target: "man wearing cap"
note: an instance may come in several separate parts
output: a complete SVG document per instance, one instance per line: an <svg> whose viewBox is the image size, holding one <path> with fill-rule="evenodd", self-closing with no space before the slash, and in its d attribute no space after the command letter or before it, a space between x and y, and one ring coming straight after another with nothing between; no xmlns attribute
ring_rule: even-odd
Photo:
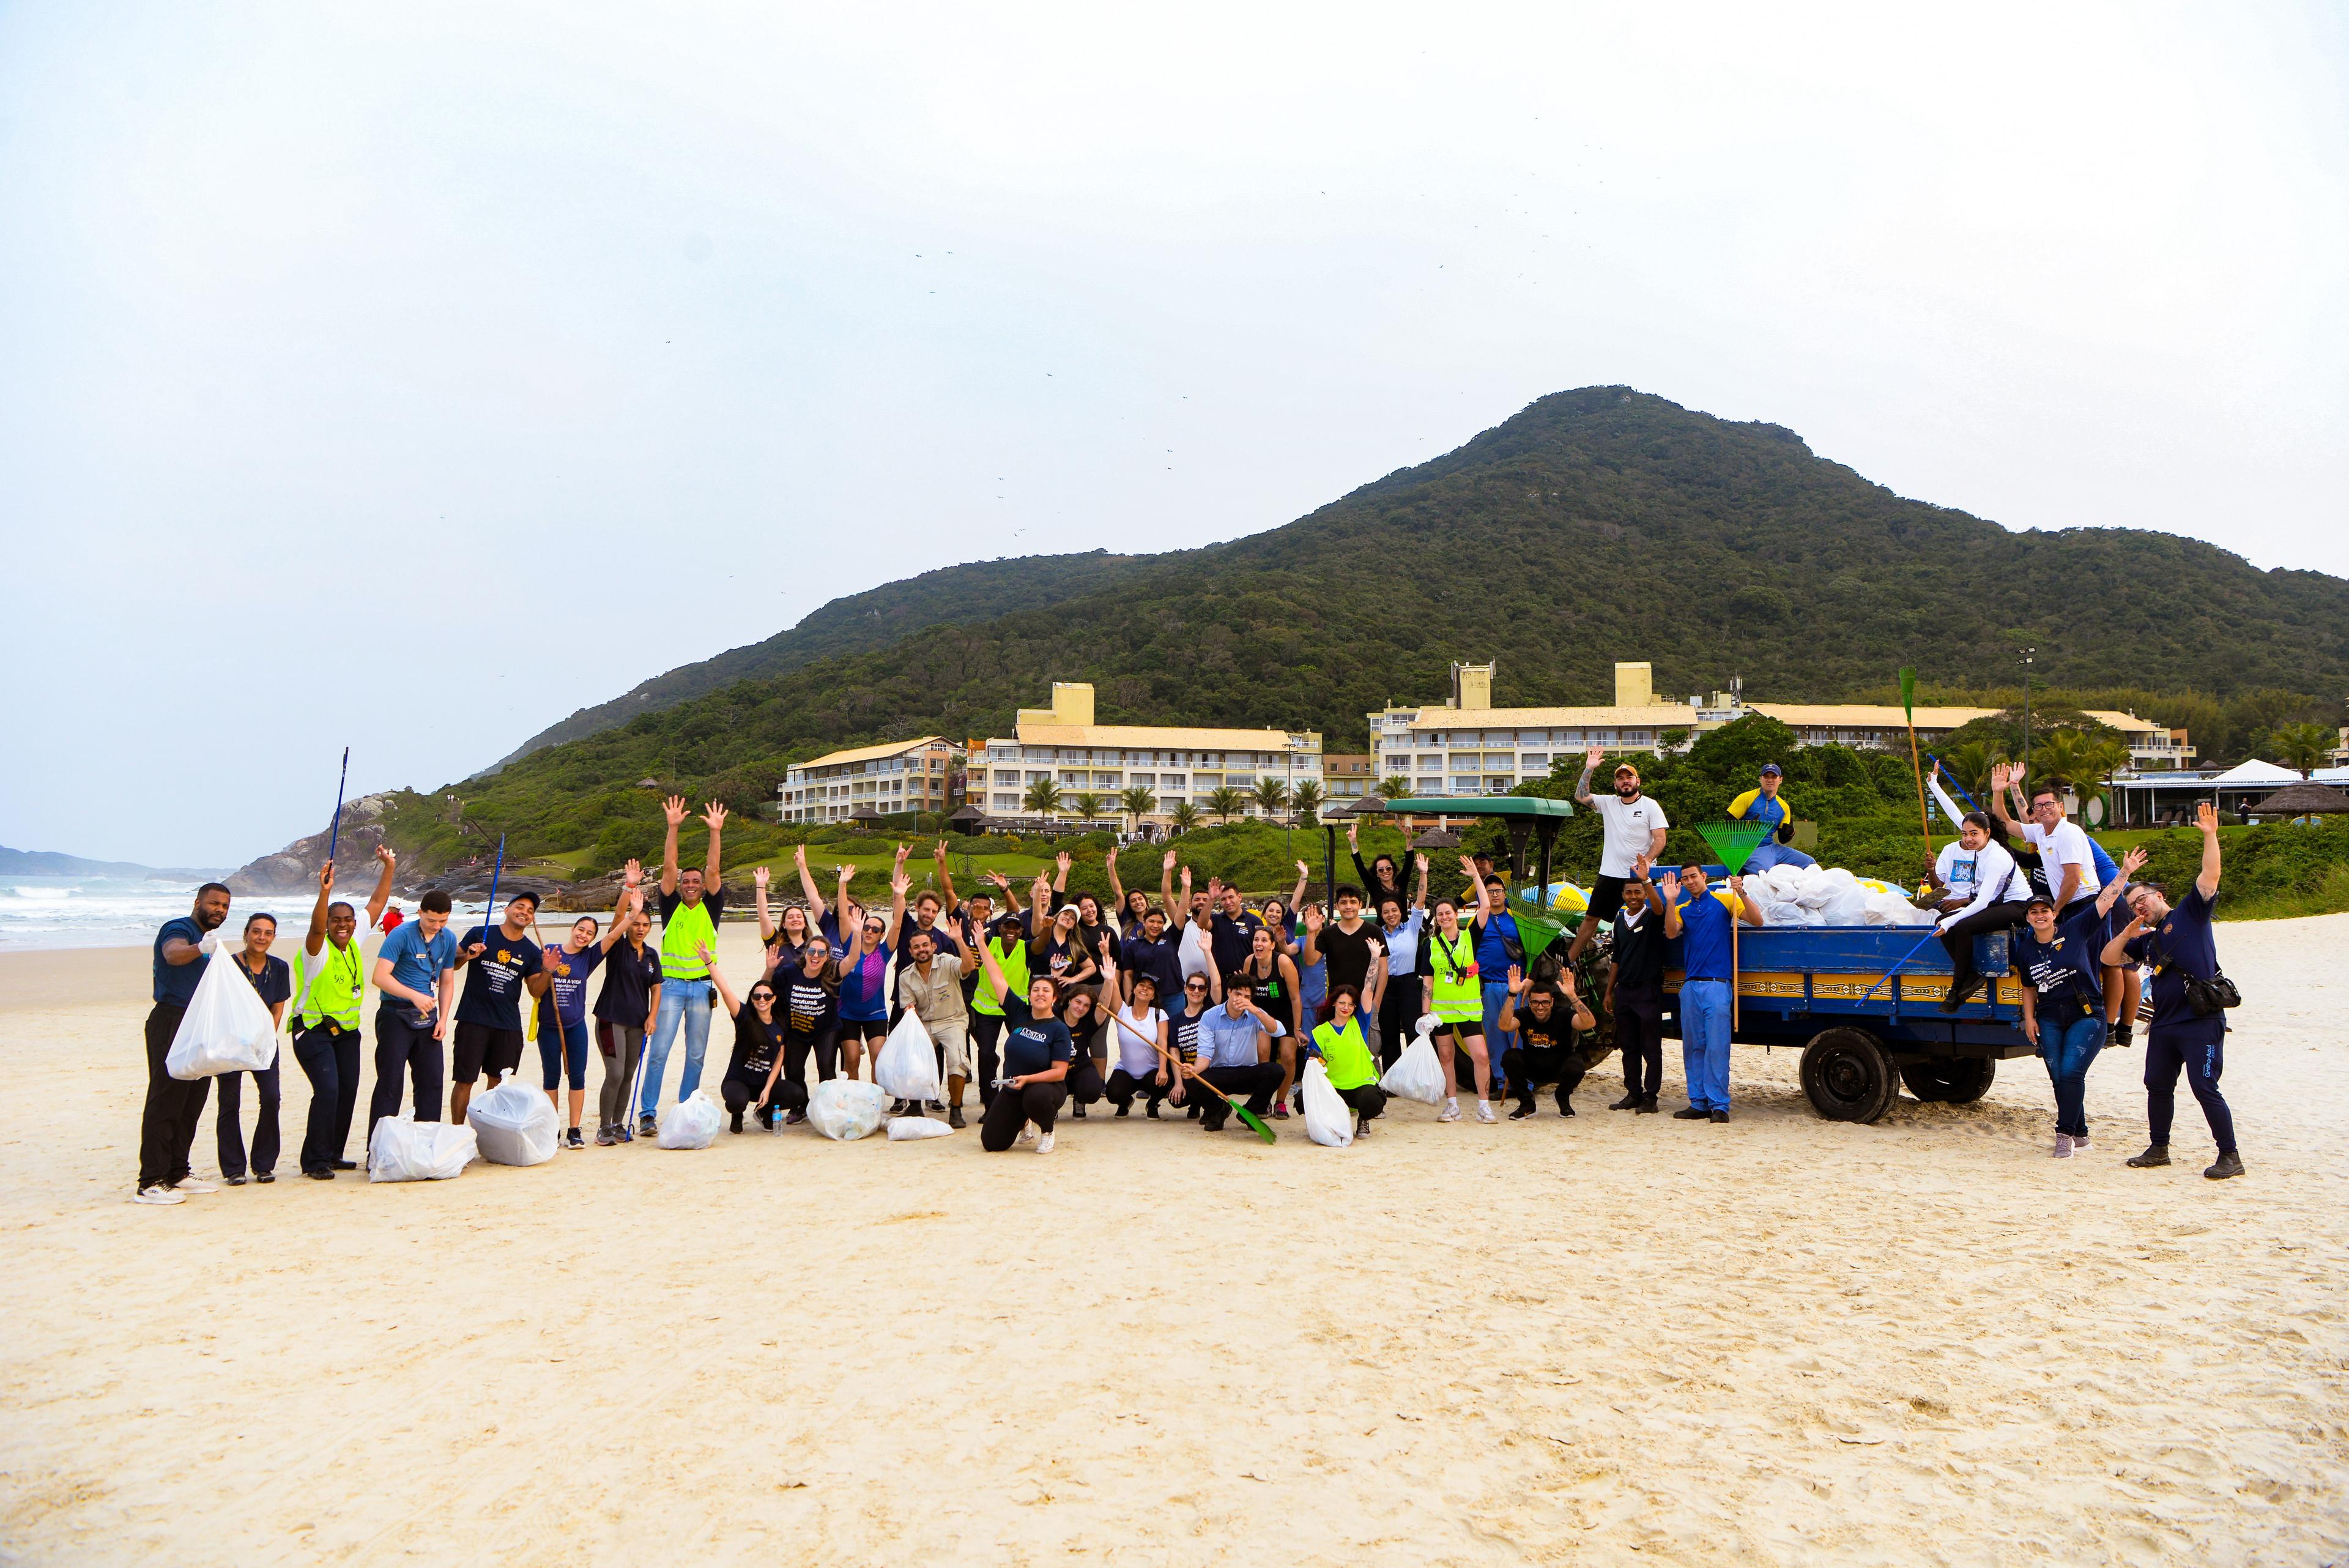
<svg viewBox="0 0 2349 1568"><path fill-rule="evenodd" d="M526 890L516 894L506 906L502 922L497 928L473 927L460 942L455 965L465 971L451 1038L450 1123L463 1125L475 1082L485 1075L493 1088L504 1073L519 1069L524 1041L522 996L544 994L548 984L541 949L530 937L539 903L536 895Z"/></svg>
<svg viewBox="0 0 2349 1568"><path fill-rule="evenodd" d="M1629 761L1615 767L1612 795L1595 798L1590 790L1591 777L1605 755L1603 748L1592 748L1576 784L1574 800L1599 812L1603 819L1602 852L1599 875L1590 900L1568 953L1568 965L1578 963L1599 922L1611 920L1621 911L1623 889L1638 861L1658 861L1668 836L1669 822L1660 805L1642 796L1639 772Z"/></svg>
<svg viewBox="0 0 2349 1568"><path fill-rule="evenodd" d="M1757 787L1741 794L1729 803L1728 815L1732 820L1764 824L1771 833L1750 855L1742 869L1751 873L1780 866L1807 867L1816 865L1813 857L1790 846L1795 829L1791 808L1780 794L1783 774L1780 765L1773 761L1761 767Z"/></svg>

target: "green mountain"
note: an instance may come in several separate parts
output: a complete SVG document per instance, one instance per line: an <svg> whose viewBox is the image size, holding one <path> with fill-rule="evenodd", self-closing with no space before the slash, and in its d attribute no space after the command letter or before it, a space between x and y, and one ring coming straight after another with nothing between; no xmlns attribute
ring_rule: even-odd
<svg viewBox="0 0 2349 1568"><path fill-rule="evenodd" d="M497 765L503 766L539 749L585 737L748 679L785 674L814 660L879 649L925 628L948 622L988 619L1017 610L1044 607L1106 585L1136 558L1097 550L1087 554L997 559L944 568L828 602L783 633L648 679L618 698L578 711L525 741Z"/></svg>
<svg viewBox="0 0 2349 1568"><path fill-rule="evenodd" d="M1903 664L1930 686L1975 689L2012 680L2019 640L2036 644L2038 677L2075 691L2109 686L2202 693L2349 691L2349 582L2312 572L2261 571L2211 545L2119 528L2012 534L1989 521L1894 495L1770 424L1727 422L1619 386L1553 394L1442 458L1388 475L1283 528L1177 556L1073 557L988 564L988 591L965 601L935 572L899 623L922 628L882 646L849 646L854 598L821 611L833 650L530 754L464 789L468 819L519 833L536 854L625 838L617 826L644 815L643 776L748 805L770 805L786 762L843 744L917 733L1000 734L1059 678L1093 680L1102 721L1319 727L1330 750L1361 750L1366 709L1441 696L1449 659L1498 659L1497 702L1605 702L1617 659L1651 659L1660 692L1692 693L1743 675L1749 698L1795 701L1878 695ZM694 666L662 680L701 681Z"/></svg>

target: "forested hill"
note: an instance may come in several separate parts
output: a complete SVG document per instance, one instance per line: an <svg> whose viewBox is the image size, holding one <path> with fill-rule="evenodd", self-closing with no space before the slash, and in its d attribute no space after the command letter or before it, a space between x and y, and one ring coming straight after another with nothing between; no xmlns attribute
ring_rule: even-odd
<svg viewBox="0 0 2349 1568"><path fill-rule="evenodd" d="M1055 557L1034 564L1040 603L739 682L519 761L464 792L486 809L533 813L650 777L766 803L786 761L845 743L936 731L960 737L1006 733L1018 706L1044 703L1054 678L1094 680L1102 721L1318 726L1333 751L1362 747L1364 711L1392 701L1440 701L1451 659L1498 659L1501 703L1608 701L1615 659L1652 659L1659 692L1683 695L1743 675L1750 699L1831 700L1885 686L1903 664L1930 684L1982 685L2013 680L2016 633L2037 643L2041 676L2069 687L2119 686L2223 693L2264 685L2327 693L2349 691L2349 582L2311 572L2265 572L2204 543L2161 534L2111 529L2012 534L1987 521L1896 495L1811 451L1782 427L1727 422L1619 387L1549 395L1454 452L1371 483L1283 528L1179 556ZM908 623L955 614L950 573L936 573ZM1099 580L1062 597L1056 574L1087 569Z"/></svg>
<svg viewBox="0 0 2349 1568"><path fill-rule="evenodd" d="M989 619L1010 611L1043 607L1105 585L1135 559L1096 550L1086 554L1002 559L947 567L828 602L792 628L755 644L740 647L647 680L618 698L578 711L529 739L501 762L501 766L541 748L584 737L744 680L786 673L818 659L846 655L887 646L916 631L946 622Z"/></svg>

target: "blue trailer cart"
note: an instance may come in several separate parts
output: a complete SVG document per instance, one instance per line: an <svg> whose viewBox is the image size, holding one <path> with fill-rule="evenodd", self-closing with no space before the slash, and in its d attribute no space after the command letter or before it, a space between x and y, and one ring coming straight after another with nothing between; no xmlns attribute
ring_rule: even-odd
<svg viewBox="0 0 2349 1568"><path fill-rule="evenodd" d="M2005 931L1976 938L1975 961L1987 984L1954 1015L1939 1010L1952 973L1948 955L1927 926L1744 928L1740 933L1741 1022L1735 1043L1802 1048L1800 1081L1815 1110L1828 1119L1873 1123L1892 1107L1904 1084L1920 1101L1964 1104L1979 1099L1991 1085L2000 1059L2037 1054L2020 1031L2020 1002ZM1676 992L1683 976L1667 971L1667 991ZM1680 1025L1676 1005L1665 1027L1676 1036Z"/></svg>

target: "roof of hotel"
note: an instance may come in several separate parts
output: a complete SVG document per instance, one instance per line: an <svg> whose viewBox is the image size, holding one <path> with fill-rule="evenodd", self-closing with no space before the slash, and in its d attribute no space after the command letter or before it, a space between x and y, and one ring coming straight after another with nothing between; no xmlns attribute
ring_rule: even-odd
<svg viewBox="0 0 2349 1568"><path fill-rule="evenodd" d="M938 735L927 735L917 739L884 743L834 752L802 763L789 764L793 768L810 769L894 756L938 742L946 739Z"/></svg>
<svg viewBox="0 0 2349 1568"><path fill-rule="evenodd" d="M1272 729L1238 729L1130 725L1077 725L1022 721L1017 726L1019 743L1064 745L1093 749L1207 750L1241 750L1282 753L1287 751L1288 732Z"/></svg>
<svg viewBox="0 0 2349 1568"><path fill-rule="evenodd" d="M1409 727L1415 731L1424 729L1510 729L1530 727L1568 727L1658 725L1693 725L1696 711L1684 703L1661 703L1637 707L1575 707L1504 708L1482 710L1423 709Z"/></svg>
<svg viewBox="0 0 2349 1568"><path fill-rule="evenodd" d="M1898 704L1798 704L1751 703L1747 709L1795 727L1832 728L1839 727L1906 729L1909 716ZM1977 719L1994 716L1998 711L1973 707L1920 707L1915 710L1916 722L1923 727L1952 729Z"/></svg>

